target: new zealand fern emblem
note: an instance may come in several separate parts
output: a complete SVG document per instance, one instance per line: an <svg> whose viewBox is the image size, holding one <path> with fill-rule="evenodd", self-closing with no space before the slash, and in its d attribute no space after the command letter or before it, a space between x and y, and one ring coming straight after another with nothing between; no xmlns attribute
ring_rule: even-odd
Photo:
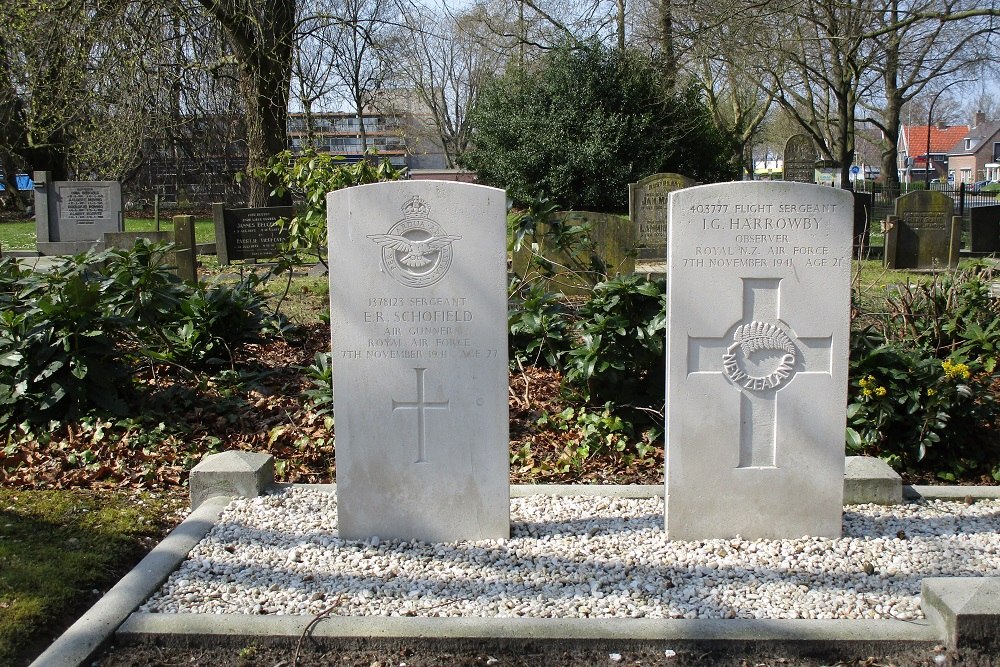
<svg viewBox="0 0 1000 667"><path fill-rule="evenodd" d="M737 326L733 337L734 341L723 356L723 364L725 372L732 381L748 389L757 390L776 389L788 381L793 373L796 359L796 347L785 331L775 324L757 321ZM760 353L773 353L782 355L774 370L765 375L753 375L745 370L745 361Z"/></svg>

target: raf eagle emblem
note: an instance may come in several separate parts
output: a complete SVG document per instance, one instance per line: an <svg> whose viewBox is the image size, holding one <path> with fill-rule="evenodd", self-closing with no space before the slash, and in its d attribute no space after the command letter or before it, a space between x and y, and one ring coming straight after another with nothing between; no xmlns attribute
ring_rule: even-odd
<svg viewBox="0 0 1000 667"><path fill-rule="evenodd" d="M420 269L434 261L426 256L449 247L451 243L462 238L458 235L448 235L432 236L423 240L412 240L400 235L386 234L369 235L372 240L384 248L389 248L405 254L397 260L402 264L413 269Z"/></svg>

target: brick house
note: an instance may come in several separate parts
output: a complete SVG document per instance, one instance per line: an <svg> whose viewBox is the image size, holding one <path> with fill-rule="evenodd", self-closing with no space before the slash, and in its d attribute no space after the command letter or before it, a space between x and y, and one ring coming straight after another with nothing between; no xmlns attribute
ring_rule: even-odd
<svg viewBox="0 0 1000 667"><path fill-rule="evenodd" d="M986 122L984 113L980 112L975 115L975 125L950 149L948 157L948 171L956 186L962 183L968 185L983 180L1000 181L1000 122Z"/></svg>
<svg viewBox="0 0 1000 667"><path fill-rule="evenodd" d="M927 174L927 166L928 154L930 159L931 179L939 179L947 175L949 169L948 162L950 152L969 132L969 125L948 126L939 122L928 129L928 125L902 125L900 134L898 152L898 165L900 180L904 183L925 181ZM930 138L930 145L928 150L928 134Z"/></svg>

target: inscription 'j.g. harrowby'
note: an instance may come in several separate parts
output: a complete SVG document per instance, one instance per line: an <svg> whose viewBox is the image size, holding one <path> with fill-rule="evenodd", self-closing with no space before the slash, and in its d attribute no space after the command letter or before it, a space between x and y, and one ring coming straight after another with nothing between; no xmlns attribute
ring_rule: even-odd
<svg viewBox="0 0 1000 667"><path fill-rule="evenodd" d="M328 195L334 387L337 425L337 483L339 536L349 539L392 538L437 541L505 538L509 533L505 193L493 188L449 182L422 181L378 184L345 189Z"/></svg>
<svg viewBox="0 0 1000 667"><path fill-rule="evenodd" d="M704 539L720 537L769 538L839 535L841 526L852 208L851 194L829 188L791 183L734 183L690 188L671 194L667 354L666 527L671 539Z"/></svg>

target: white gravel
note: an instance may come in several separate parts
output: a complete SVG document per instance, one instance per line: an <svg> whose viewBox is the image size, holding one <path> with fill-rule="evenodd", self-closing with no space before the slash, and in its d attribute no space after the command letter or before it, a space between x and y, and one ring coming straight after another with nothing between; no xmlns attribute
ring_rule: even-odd
<svg viewBox="0 0 1000 667"><path fill-rule="evenodd" d="M861 505L844 508L844 537L839 539L667 541L663 534L663 500L536 496L511 500L512 539L433 545L394 541L345 542L336 537L337 509L334 494L299 488L270 496L233 501L220 521L141 611L170 613L307 614L402 616L557 617L920 619L920 579L931 576L1000 576L1000 501L984 500L973 503L933 501L893 506Z"/></svg>

